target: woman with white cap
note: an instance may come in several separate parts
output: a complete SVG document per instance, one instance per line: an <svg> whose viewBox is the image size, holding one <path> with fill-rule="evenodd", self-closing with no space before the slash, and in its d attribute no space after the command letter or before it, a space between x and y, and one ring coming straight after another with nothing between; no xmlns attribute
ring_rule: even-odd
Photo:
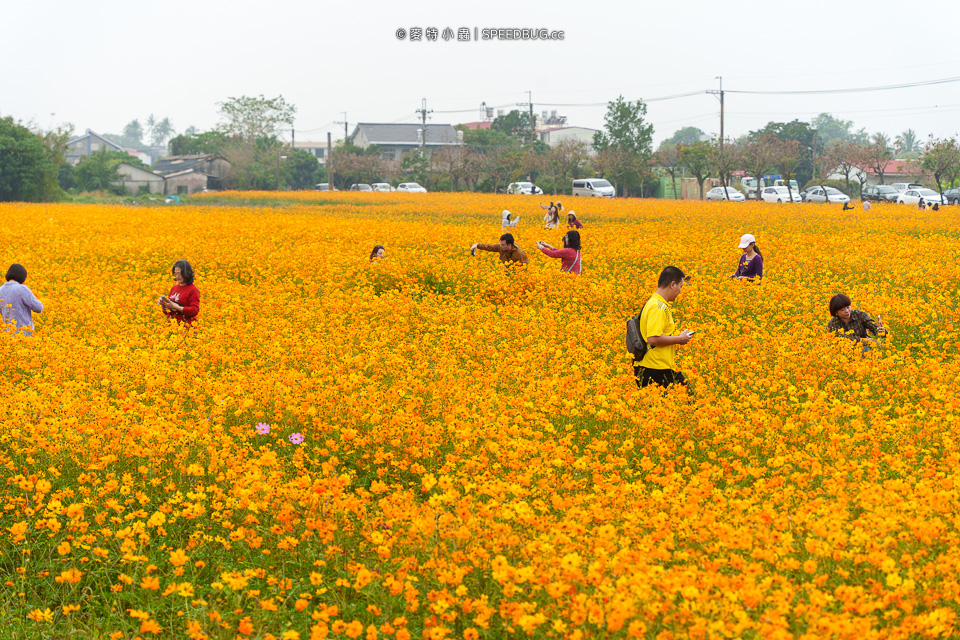
<svg viewBox="0 0 960 640"><path fill-rule="evenodd" d="M738 246L743 252L736 271L730 275L730 279L762 279L763 275L763 257L756 244L754 235L744 233Z"/></svg>
<svg viewBox="0 0 960 640"><path fill-rule="evenodd" d="M503 210L501 217L501 224L502 228L507 228L514 227L518 224L519 220L519 216L513 216L509 210Z"/></svg>

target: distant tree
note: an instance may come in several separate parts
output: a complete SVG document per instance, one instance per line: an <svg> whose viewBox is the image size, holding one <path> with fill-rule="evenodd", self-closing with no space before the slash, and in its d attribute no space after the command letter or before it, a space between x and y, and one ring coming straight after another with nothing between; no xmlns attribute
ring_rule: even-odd
<svg viewBox="0 0 960 640"><path fill-rule="evenodd" d="M922 150L922 145L913 129L907 129L893 142L893 149L895 156L899 158Z"/></svg>
<svg viewBox="0 0 960 640"><path fill-rule="evenodd" d="M813 129L817 131L819 141L825 148L838 142L842 142L852 140L853 136L852 130L853 122L836 118L828 113L821 113L812 119L811 124Z"/></svg>
<svg viewBox="0 0 960 640"><path fill-rule="evenodd" d="M153 132L158 122L158 121L152 112L148 117L146 121L146 127L144 132L144 136L148 139L151 139L153 136Z"/></svg>
<svg viewBox="0 0 960 640"><path fill-rule="evenodd" d="M287 158L281 165L284 171L284 181L290 189L298 190L307 189L313 189L320 180L321 168L316 156L308 151L301 149L286 152Z"/></svg>
<svg viewBox="0 0 960 640"><path fill-rule="evenodd" d="M893 152L890 147L889 137L882 133L876 133L871 139L870 144L866 146L862 160L866 162L866 166L874 170L879 178L879 184L885 184L884 179L885 171L887 162L893 159Z"/></svg>
<svg viewBox="0 0 960 640"><path fill-rule="evenodd" d="M704 182L709 175L712 162L712 157L713 153L712 146L709 142L701 141L689 144L679 145L679 163L697 180L700 194L700 199L703 200L704 196Z"/></svg>
<svg viewBox="0 0 960 640"><path fill-rule="evenodd" d="M32 132L26 127L14 121L12 117L0 118L0 201L16 201L41 202L53 200L59 195L58 180L59 164L45 143L42 137Z"/></svg>
<svg viewBox="0 0 960 640"><path fill-rule="evenodd" d="M286 102L282 96L267 99L262 95L255 97L242 96L238 98L231 97L227 101L218 103L222 131L240 136L249 142L262 138L277 138L283 128L292 126L296 110L295 106Z"/></svg>
<svg viewBox="0 0 960 640"><path fill-rule="evenodd" d="M143 128L137 119L134 119L127 124L124 128L122 137L123 141L122 146L140 149L143 145L143 137L144 133Z"/></svg>
<svg viewBox="0 0 960 640"><path fill-rule="evenodd" d="M184 132L184 135L188 136L192 136L197 135L198 131L196 127L190 124Z"/></svg>
<svg viewBox="0 0 960 640"><path fill-rule="evenodd" d="M776 147L775 160L774 165L781 175L787 187L791 202L792 200L792 189L790 185L790 180L796 178L798 166L801 164L803 156L801 152L801 144L795 140L781 140Z"/></svg>
<svg viewBox="0 0 960 640"><path fill-rule="evenodd" d="M431 160L432 167L439 173L444 174L448 177L451 190L458 191L463 183L469 185L475 183L480 160L476 151L464 145L451 145L442 148L433 153Z"/></svg>
<svg viewBox="0 0 960 640"><path fill-rule="evenodd" d="M816 130L807 123L799 120L794 120L786 123L770 122L762 129L751 133L750 136L769 134L781 141L796 141L801 151L795 171L796 179L800 182L806 183L812 178L812 167L811 158L817 156L823 149L824 145Z"/></svg>
<svg viewBox="0 0 960 640"><path fill-rule="evenodd" d="M133 158L125 153L115 152L104 148L82 158L75 169L73 178L77 188L82 191L88 191L105 190L119 193L121 189L112 183L120 181L118 168L121 163Z"/></svg>
<svg viewBox="0 0 960 640"><path fill-rule="evenodd" d="M863 153L863 146L851 140L838 142L828 149L829 159L829 164L832 164L836 172L843 174L847 193L851 195L850 178L850 174L857 170L858 176L865 175L865 171L860 168L860 163ZM860 192L862 196L863 185L861 183Z"/></svg>
<svg viewBox="0 0 960 640"><path fill-rule="evenodd" d="M703 140L708 136L700 129L693 126L688 126L678 130L669 138L662 143L672 145L689 144Z"/></svg>
<svg viewBox="0 0 960 640"><path fill-rule="evenodd" d="M495 148L518 148L520 145L520 140L516 136L512 136L504 130L491 128L489 129L469 129L460 125L458 129L464 131L464 144L482 153Z"/></svg>
<svg viewBox="0 0 960 640"><path fill-rule="evenodd" d="M611 181L622 186L624 196L628 193L630 187L639 183L644 172L648 170L652 152L653 125L645 121L647 106L640 100L633 102L624 100L623 96L619 96L615 101L608 102L607 110L604 120L604 130L594 134L593 145L599 156L604 155L605 170L616 179Z"/></svg>
<svg viewBox="0 0 960 640"><path fill-rule="evenodd" d="M215 130L191 135L186 133L176 136L169 141L168 150L170 156L205 154L209 153L218 154L224 154L227 144L243 141L237 136L233 136L219 131Z"/></svg>
<svg viewBox="0 0 960 640"><path fill-rule="evenodd" d="M932 140L927 144L920 163L923 169L931 173L936 181L938 191L942 198L944 181L951 186L960 174L960 148L956 139Z"/></svg>
<svg viewBox="0 0 960 640"><path fill-rule="evenodd" d="M677 188L676 178L681 169L677 144L665 141L660 146L654 154L653 159L655 164L667 172L671 179L672 183L674 197L679 199L679 192Z"/></svg>
<svg viewBox="0 0 960 640"><path fill-rule="evenodd" d="M480 165L483 172L488 178L490 188L495 192L507 186L514 176L520 174L522 163L522 154L517 150L504 147L500 147L487 150L483 155Z"/></svg>
<svg viewBox="0 0 960 640"><path fill-rule="evenodd" d="M167 139L169 139L174 132L173 126L169 119L165 117L163 119L156 123L152 130L151 137L151 144L154 146L162 146Z"/></svg>
<svg viewBox="0 0 960 640"><path fill-rule="evenodd" d="M546 163L554 180L553 194L557 194L558 182L560 187L560 193L565 193L569 178L576 178L584 168L589 160L588 145L581 141L569 139L560 142L551 148L546 156Z"/></svg>
<svg viewBox="0 0 960 640"><path fill-rule="evenodd" d="M517 139L524 144L528 144L534 142L536 138L533 124L530 118L530 114L525 111L513 110L508 113L497 117L492 121L491 130L499 131Z"/></svg>
<svg viewBox="0 0 960 640"><path fill-rule="evenodd" d="M760 181L767 172L775 166L779 141L771 134L751 135L742 147L741 158L744 169L757 180L757 189L755 196L759 201Z"/></svg>
<svg viewBox="0 0 960 640"><path fill-rule="evenodd" d="M419 152L413 151L404 155L401 160L401 167L405 180L410 181L414 181L425 186L427 182L430 169L430 162L429 158L420 156Z"/></svg>
<svg viewBox="0 0 960 640"><path fill-rule="evenodd" d="M727 140L721 145L719 139L711 143L710 163L720 178L725 191L728 187L731 172L740 168L743 162L741 146L731 140Z"/></svg>

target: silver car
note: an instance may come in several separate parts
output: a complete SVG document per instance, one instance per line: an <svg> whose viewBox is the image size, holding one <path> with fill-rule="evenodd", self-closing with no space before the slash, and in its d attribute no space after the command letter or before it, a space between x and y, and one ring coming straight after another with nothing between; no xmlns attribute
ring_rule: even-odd
<svg viewBox="0 0 960 640"><path fill-rule="evenodd" d="M712 189L705 194L705 199L709 201L717 201L728 200L732 202L745 202L745 196L739 191L732 187L717 187Z"/></svg>
<svg viewBox="0 0 960 640"><path fill-rule="evenodd" d="M823 203L827 202L832 203L848 203L852 200L847 195L832 187L815 187L810 189L806 196L806 202L812 202Z"/></svg>

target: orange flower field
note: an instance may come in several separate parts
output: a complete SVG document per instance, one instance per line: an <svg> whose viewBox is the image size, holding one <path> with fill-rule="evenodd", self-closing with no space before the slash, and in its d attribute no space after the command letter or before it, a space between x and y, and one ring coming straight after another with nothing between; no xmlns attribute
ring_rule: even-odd
<svg viewBox="0 0 960 640"><path fill-rule="evenodd" d="M960 636L960 311L960 224L953 206L934 213L890 204L843 214L838 206L564 199L583 222L583 276L568 275L533 246L539 238L559 247L563 229L544 231L539 198L469 194L213 193L180 206L1 204L2 263L26 265L29 286L45 306L33 338L1 333L0 638L382 639L439 638L955 638ZM636 389L624 343L624 320L641 308L669 263L694 276L673 307L678 327L698 330L677 359L696 391ZM825 334L830 296L842 292L892 330L882 347L864 355L856 344ZM180 257L192 262L201 296L200 317L189 332L165 320L155 300L172 287L171 266ZM468 253L472 242L497 242L504 207L521 216L516 242L530 255L530 268L506 271L493 253ZM741 233L754 233L766 260L763 285L731 281ZM374 244L387 247L381 264L367 265Z"/></svg>

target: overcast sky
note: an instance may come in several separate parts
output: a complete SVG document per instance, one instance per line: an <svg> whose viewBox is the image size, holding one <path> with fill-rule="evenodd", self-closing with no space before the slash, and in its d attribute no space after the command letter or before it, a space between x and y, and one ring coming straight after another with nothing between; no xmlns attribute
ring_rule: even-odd
<svg viewBox="0 0 960 640"><path fill-rule="evenodd" d="M771 121L807 120L824 110L866 129L896 135L910 127L922 138L960 133L960 82L868 93L817 95L746 95L731 91L811 90L868 87L960 76L960 51L956 46L960 4L954 0L910 2L877 1L741 2L500 2L452 3L448 1L374 2L176 0L144 2L52 0L0 0L5 32L0 43L0 114L47 128L52 123L72 123L76 131L119 132L129 120L169 117L178 132L192 125L204 131L217 125L217 102L240 95L282 96L297 107L297 140L325 140L327 130L342 138L344 117L354 122L414 122L423 97L434 111L429 122L453 124L478 120L480 103L510 110L532 95L536 111L555 110L568 116L568 124L602 129L605 103L621 94L630 101L718 88L718 75L727 91L725 134L736 137ZM719 102L713 95L700 95L648 103L657 142L688 124L719 133ZM473 29L516 27L564 31L563 41L473 41ZM414 28L470 28L471 42L398 39L396 31Z"/></svg>

